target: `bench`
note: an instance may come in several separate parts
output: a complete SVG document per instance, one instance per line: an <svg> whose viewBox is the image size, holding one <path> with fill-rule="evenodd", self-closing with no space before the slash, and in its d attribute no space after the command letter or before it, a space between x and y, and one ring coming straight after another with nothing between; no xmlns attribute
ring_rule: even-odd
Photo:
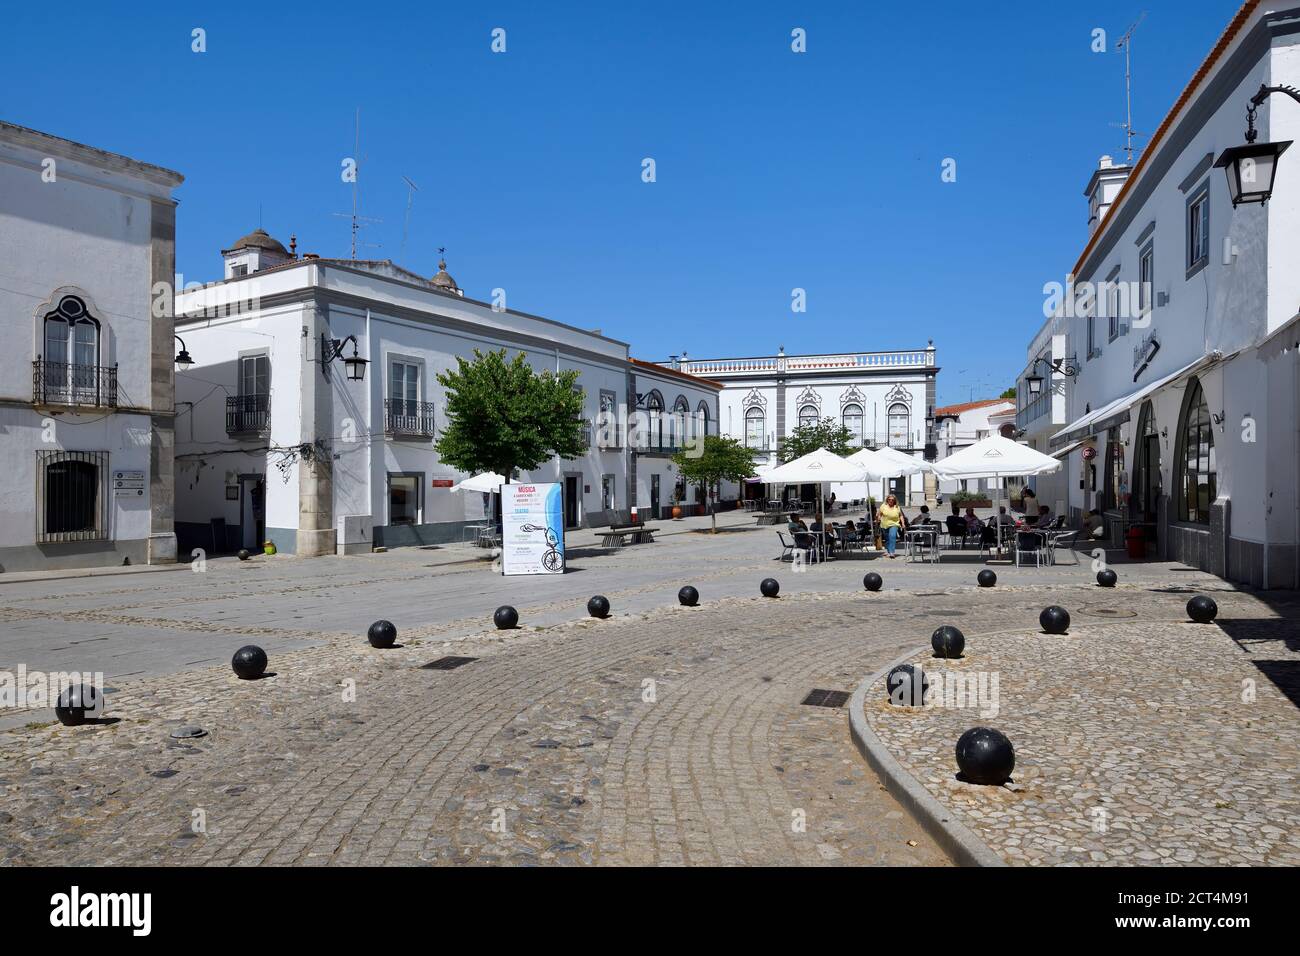
<svg viewBox="0 0 1300 956"><path fill-rule="evenodd" d="M621 548L627 542L623 539L630 538L630 543L634 544L653 543L654 528L636 524L637 525L612 526L602 532L602 547L609 548Z"/></svg>

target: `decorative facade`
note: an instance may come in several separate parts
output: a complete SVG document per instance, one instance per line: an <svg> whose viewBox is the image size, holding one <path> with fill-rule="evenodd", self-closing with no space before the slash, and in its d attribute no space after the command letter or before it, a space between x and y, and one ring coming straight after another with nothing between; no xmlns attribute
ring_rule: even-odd
<svg viewBox="0 0 1300 956"><path fill-rule="evenodd" d="M0 316L8 348L0 369L0 434L3 438L5 470L0 487L0 572L175 561L172 471L174 343L171 293L174 270L175 189L184 181L180 173L25 128L0 122L0 270Z"/></svg>
<svg viewBox="0 0 1300 956"><path fill-rule="evenodd" d="M563 483L568 528L611 524L615 512L635 507L661 516L671 508L677 479L670 457L696 434L717 427L719 385L630 358L626 343L537 316L498 308L466 297L440 263L438 274L428 279L387 261L278 257L279 242L252 233L225 252L228 278L180 293L177 301L178 327L196 363L178 376L179 421L183 422L177 456L178 530L183 546L228 550L271 542L281 551L310 555L461 540L467 528L491 518L482 494L450 491L465 475L441 463L433 444L445 422L445 392L435 378L478 349L520 351L538 370L578 370L590 443L583 458L550 462L518 478ZM275 263L231 275L230 259L245 256L250 242L261 256L274 242ZM365 377L354 381L344 370L348 359L365 359Z"/></svg>
<svg viewBox="0 0 1300 956"><path fill-rule="evenodd" d="M1291 151L1278 161L1274 192L1267 204L1233 205L1224 174L1213 165L1226 148L1242 144L1247 102L1262 86L1300 85L1300 8L1277 12L1247 1L1191 80L1133 167L1116 167L1105 157L1089 184L1091 233L1070 274L1082 298L1067 294L1033 338L1019 383L1018 424L1029 444L1064 461L1061 475L1041 478L1039 499L1064 503L1076 519L1094 509L1101 511L1116 545L1130 527L1140 527L1155 553L1256 587L1300 587L1300 489L1300 438L1295 425L1300 416L1300 271L1289 266L1300 256L1300 162ZM1255 119L1261 142L1300 139L1300 103L1275 95L1261 104Z"/></svg>

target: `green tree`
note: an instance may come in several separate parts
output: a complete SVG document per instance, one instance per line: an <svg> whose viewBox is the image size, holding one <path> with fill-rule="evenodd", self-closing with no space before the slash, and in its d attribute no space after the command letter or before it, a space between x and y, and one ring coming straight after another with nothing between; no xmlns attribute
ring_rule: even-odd
<svg viewBox="0 0 1300 956"><path fill-rule="evenodd" d="M1014 400L1017 398L1017 390L1015 386L1011 386L1002 393L1000 394L999 398Z"/></svg>
<svg viewBox="0 0 1300 956"><path fill-rule="evenodd" d="M716 510L713 506L716 484L723 480L739 482L755 473L752 452L736 439L708 434L699 445L675 454L672 459L684 481L704 486L708 492L712 525L711 533L716 534Z"/></svg>
<svg viewBox="0 0 1300 956"><path fill-rule="evenodd" d="M457 356L458 369L438 374L436 379L447 391L446 412L447 422L434 446L443 463L472 474L493 470L510 482L516 470L533 470L555 455L575 459L586 451L582 419L583 395L575 385L579 373L575 370L536 373L521 352L508 362L505 348L485 353L475 350L473 362Z"/></svg>
<svg viewBox="0 0 1300 956"><path fill-rule="evenodd" d="M779 452L779 461L783 464L822 448L842 457L846 457L858 450L851 446L852 435L848 428L830 418L824 418L816 422L798 425L782 442Z"/></svg>

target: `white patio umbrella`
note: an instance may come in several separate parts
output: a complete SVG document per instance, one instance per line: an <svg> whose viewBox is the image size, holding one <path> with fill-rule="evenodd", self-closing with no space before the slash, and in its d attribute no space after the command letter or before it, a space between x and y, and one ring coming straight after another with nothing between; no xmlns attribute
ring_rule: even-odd
<svg viewBox="0 0 1300 956"><path fill-rule="evenodd" d="M482 473L464 480L452 486L450 491L493 492L498 492L501 485L505 483L506 479L497 473Z"/></svg>
<svg viewBox="0 0 1300 956"><path fill-rule="evenodd" d="M772 469L763 476L765 481L774 484L793 484L814 483L819 486L817 503L819 516L824 523L823 488L824 483L859 482L868 480L866 469L862 466L844 459L822 448Z"/></svg>
<svg viewBox="0 0 1300 956"><path fill-rule="evenodd" d="M875 450L863 449L850 456L848 460L862 465L869 472L869 480L878 480L883 482L891 478L923 473L933 470L931 464L921 459L915 458L890 447ZM887 488L882 488L882 500Z"/></svg>
<svg viewBox="0 0 1300 956"><path fill-rule="evenodd" d="M998 435L991 435L933 464L933 471L940 479L953 480L1014 477L1040 475L1060 470L1061 462L1026 445ZM1002 526L998 524L998 544L1001 551L1002 539Z"/></svg>

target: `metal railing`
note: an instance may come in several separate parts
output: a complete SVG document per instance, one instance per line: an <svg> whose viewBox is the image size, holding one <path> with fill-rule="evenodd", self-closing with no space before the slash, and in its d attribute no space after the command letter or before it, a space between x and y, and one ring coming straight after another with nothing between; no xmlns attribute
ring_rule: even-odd
<svg viewBox="0 0 1300 956"><path fill-rule="evenodd" d="M83 365L44 361L38 357L33 363L33 402L42 405L65 405L99 407L117 407L117 366Z"/></svg>
<svg viewBox="0 0 1300 956"><path fill-rule="evenodd" d="M435 434L435 404L431 402L421 402L398 399L385 399L385 433L429 437Z"/></svg>
<svg viewBox="0 0 1300 956"><path fill-rule="evenodd" d="M261 434L269 428L270 394L255 394L241 396L231 396L226 398L226 431L228 435L251 434Z"/></svg>
<svg viewBox="0 0 1300 956"><path fill-rule="evenodd" d="M935 365L935 353L933 349L921 349L817 355L778 356L704 360L683 360L672 366L686 373L703 377L730 374L774 373L780 371L809 371L842 369L911 368L931 367Z"/></svg>

